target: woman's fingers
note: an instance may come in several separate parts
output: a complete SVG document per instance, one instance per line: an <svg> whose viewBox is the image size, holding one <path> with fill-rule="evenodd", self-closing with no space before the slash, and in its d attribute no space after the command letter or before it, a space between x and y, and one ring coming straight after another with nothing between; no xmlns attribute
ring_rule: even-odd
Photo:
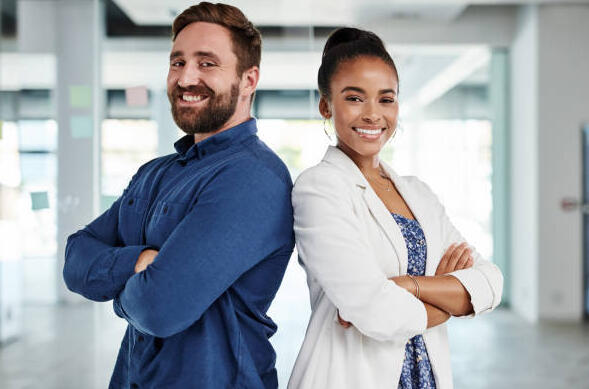
<svg viewBox="0 0 589 389"><path fill-rule="evenodd" d="M449 270L449 272L456 270L456 267L461 257L464 252L468 248L467 243L463 242L454 249L454 251L450 257L448 261L448 263L447 267Z"/></svg>
<svg viewBox="0 0 589 389"><path fill-rule="evenodd" d="M344 320L343 320L339 314L339 310L338 313L338 318L339 324L345 328L349 328L351 325L351 323Z"/></svg>
<svg viewBox="0 0 589 389"><path fill-rule="evenodd" d="M473 266L474 264L474 259L470 256L464 268L469 268Z"/></svg>
<svg viewBox="0 0 589 389"><path fill-rule="evenodd" d="M456 243L452 243L448 248L442 257L440 261L436 270L436 275L444 274L448 272L448 262L449 258L453 252L457 245Z"/></svg>
<svg viewBox="0 0 589 389"><path fill-rule="evenodd" d="M471 249L467 246L465 250L463 251L454 268L453 271L465 269L468 261L471 256Z"/></svg>

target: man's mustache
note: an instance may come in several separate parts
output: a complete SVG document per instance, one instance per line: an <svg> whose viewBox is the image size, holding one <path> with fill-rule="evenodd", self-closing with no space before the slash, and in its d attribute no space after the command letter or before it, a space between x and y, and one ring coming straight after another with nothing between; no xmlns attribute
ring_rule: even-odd
<svg viewBox="0 0 589 389"><path fill-rule="evenodd" d="M203 84L192 86L188 88L184 88L179 86L175 87L174 91L173 93L174 97L178 97L182 96L182 94L186 93L190 93L196 95L207 95L208 97L212 97L216 94L212 89L207 86Z"/></svg>

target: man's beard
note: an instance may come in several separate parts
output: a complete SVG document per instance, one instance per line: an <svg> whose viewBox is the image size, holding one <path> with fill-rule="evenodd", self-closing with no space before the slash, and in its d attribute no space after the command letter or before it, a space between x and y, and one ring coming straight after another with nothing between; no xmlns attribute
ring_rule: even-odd
<svg viewBox="0 0 589 389"><path fill-rule="evenodd" d="M207 86L203 85L187 88L176 87L171 94L168 94L171 105L172 114L175 122L182 131L189 135L193 135L199 133L211 133L221 128L235 112L239 94L239 89L238 82L232 84L229 92L217 94ZM178 106L178 100L184 92L190 92L196 95L201 94L208 96L206 105L197 109L190 107L182 107Z"/></svg>

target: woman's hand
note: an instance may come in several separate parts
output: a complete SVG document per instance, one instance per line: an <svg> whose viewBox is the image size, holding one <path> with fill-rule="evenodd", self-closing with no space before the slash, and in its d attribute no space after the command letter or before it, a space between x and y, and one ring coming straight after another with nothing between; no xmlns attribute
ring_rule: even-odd
<svg viewBox="0 0 589 389"><path fill-rule="evenodd" d="M348 328L352 326L352 324L351 323L344 320L343 320L339 314L339 309L337 313L338 315L338 320L340 325L347 329Z"/></svg>
<svg viewBox="0 0 589 389"><path fill-rule="evenodd" d="M439 263L435 273L435 275L440 275L450 273L454 271L460 270L472 267L474 263L472 256L472 252L467 243L464 242L460 244L454 243L447 249Z"/></svg>

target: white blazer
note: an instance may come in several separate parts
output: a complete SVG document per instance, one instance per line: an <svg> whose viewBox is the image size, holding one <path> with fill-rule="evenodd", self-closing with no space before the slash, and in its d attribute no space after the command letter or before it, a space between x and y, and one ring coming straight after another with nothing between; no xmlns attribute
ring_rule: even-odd
<svg viewBox="0 0 589 389"><path fill-rule="evenodd" d="M404 238L394 219L352 160L334 146L328 148L322 162L302 173L297 180L293 191L294 227L300 262L307 272L307 280L310 291L312 313L305 337L288 384L288 389L381 389L396 389L400 378L406 343L412 336L423 334L438 389L453 388L446 324L426 329L427 319L424 305L411 294L388 279L393 276L406 275L408 255ZM449 220L443 207L427 185L414 177L399 177L388 165L382 165L420 224L425 234L427 247L426 275L434 275L440 259L451 243L465 241ZM470 295L475 315L492 310L500 303L504 278L497 267L474 252L474 267L451 273L464 285ZM338 309L341 317L354 325L347 329L338 324Z"/></svg>

